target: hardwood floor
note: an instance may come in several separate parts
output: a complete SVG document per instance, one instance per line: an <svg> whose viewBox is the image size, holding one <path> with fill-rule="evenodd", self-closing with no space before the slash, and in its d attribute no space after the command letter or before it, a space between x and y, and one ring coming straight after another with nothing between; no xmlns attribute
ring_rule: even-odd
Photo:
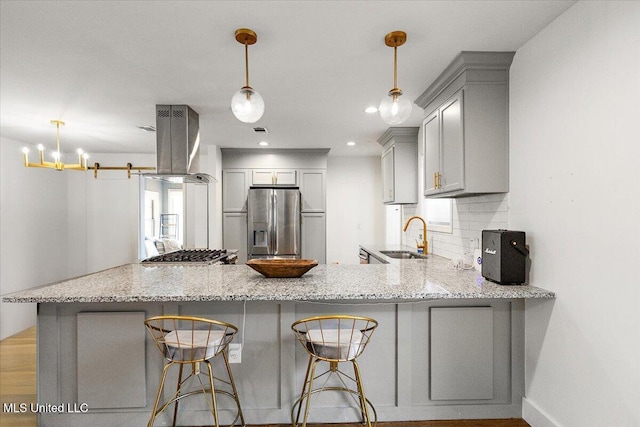
<svg viewBox="0 0 640 427"><path fill-rule="evenodd" d="M4 412L4 403L11 403L19 404L24 402L28 405L36 402L36 328L34 327L13 336L0 341L0 401L2 405L0 409L0 427L10 427L37 426L37 414L29 413L10 413Z"/></svg>
<svg viewBox="0 0 640 427"><path fill-rule="evenodd" d="M0 404L11 403L24 403L28 404L36 402L36 328L33 327L13 336L0 341ZM453 420L431 421L385 422L379 422L377 427L531 427L523 419L495 419L493 420ZM17 413L6 413L0 407L0 427L37 427L37 416L29 412L23 414ZM309 427L362 427L362 424L315 424ZM260 427L288 427L290 424L269 424ZM122 426L126 427L137 427L135 426Z"/></svg>

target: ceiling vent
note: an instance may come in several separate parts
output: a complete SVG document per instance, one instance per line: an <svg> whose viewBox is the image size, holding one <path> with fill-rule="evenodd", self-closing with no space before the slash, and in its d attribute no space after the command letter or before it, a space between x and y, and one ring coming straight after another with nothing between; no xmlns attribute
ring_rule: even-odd
<svg viewBox="0 0 640 427"><path fill-rule="evenodd" d="M267 128L263 127L252 127L253 132L259 134L264 134L268 133L268 132Z"/></svg>

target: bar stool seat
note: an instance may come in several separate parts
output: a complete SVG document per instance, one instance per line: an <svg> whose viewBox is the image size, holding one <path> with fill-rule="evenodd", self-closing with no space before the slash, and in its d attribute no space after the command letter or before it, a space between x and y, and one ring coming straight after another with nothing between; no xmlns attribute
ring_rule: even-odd
<svg viewBox="0 0 640 427"><path fill-rule="evenodd" d="M299 320L293 323L291 327L300 343L310 355L301 394L299 398L294 402L291 413L292 426L296 427L300 426L305 427L312 407L312 401L320 392L331 391L345 392L353 398L360 411L363 423L368 427L377 426L377 414L375 408L365 395L359 368L356 360L363 352L378 324L376 320L366 317L341 315L311 317ZM353 378L339 369L339 363L350 362L354 372ZM316 369L319 362L329 362L329 369L316 375ZM327 375L322 387L314 388L314 380ZM338 386L327 386L330 376L338 376ZM300 424L300 415L304 416ZM304 412L301 411L304 403Z"/></svg>
<svg viewBox="0 0 640 427"><path fill-rule="evenodd" d="M239 419L243 427L245 423L237 391L228 361L227 348L237 332L237 327L224 322L197 317L172 315L174 316L157 316L148 318L143 322L166 361L148 427L152 427L157 416L174 403L173 427L176 423L179 400L195 394L205 394L210 396L205 400L214 419L215 427L219 427L218 407L216 394L222 394L232 398L237 406L237 412L231 426L235 426ZM160 404L168 369L174 365L179 366L178 380L175 393L165 402ZM211 360L221 354L226 368L226 380L214 376ZM183 367L191 364L191 374L183 379ZM200 370L200 363L206 364L206 372ZM198 388L189 387L194 382ZM201 376L207 377L204 383Z"/></svg>
<svg viewBox="0 0 640 427"><path fill-rule="evenodd" d="M216 349L221 343L224 338L224 331L190 330L176 330L168 333L165 337L165 358L177 361L186 361L202 359L210 359L216 355Z"/></svg>

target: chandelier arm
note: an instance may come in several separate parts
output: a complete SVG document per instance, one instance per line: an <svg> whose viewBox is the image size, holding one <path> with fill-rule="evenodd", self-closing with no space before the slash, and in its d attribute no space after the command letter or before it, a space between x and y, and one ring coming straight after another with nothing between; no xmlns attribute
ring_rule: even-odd
<svg viewBox="0 0 640 427"><path fill-rule="evenodd" d="M103 166L96 162L94 166L90 166L85 169L94 171L94 178L98 179L98 170L110 170L112 171L121 170L127 171L128 178L131 178L131 171L156 170L157 167L135 166L128 162L126 166Z"/></svg>
<svg viewBox="0 0 640 427"><path fill-rule="evenodd" d="M59 131L60 123L56 122L56 150L57 155L55 161L57 170L62 170L63 168L61 162L60 140L59 135Z"/></svg>

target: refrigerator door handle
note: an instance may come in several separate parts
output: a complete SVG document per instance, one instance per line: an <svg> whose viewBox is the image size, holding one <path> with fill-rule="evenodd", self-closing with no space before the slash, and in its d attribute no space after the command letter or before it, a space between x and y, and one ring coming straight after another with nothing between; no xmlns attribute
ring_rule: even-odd
<svg viewBox="0 0 640 427"><path fill-rule="evenodd" d="M278 201L276 191L272 191L272 207L271 205L272 213L272 218L270 223L271 233L271 244L270 253L273 255L277 255L278 251L277 226L278 222L277 205Z"/></svg>

